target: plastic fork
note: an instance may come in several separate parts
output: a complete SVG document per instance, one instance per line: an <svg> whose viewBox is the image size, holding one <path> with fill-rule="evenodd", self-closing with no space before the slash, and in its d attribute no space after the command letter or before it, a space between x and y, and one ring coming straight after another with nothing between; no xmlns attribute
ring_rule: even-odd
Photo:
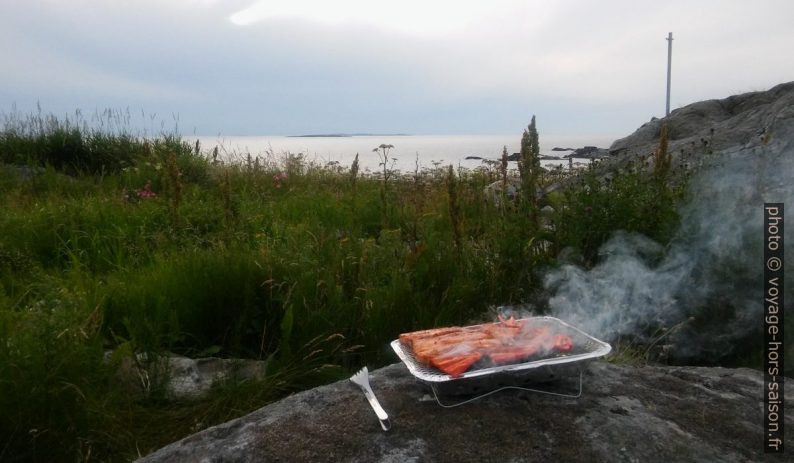
<svg viewBox="0 0 794 463"><path fill-rule="evenodd" d="M365 366L350 378L350 381L358 385L362 390L365 396L378 417L381 426L384 431L388 431L391 426L388 415L382 407L371 388L369 382L369 375L368 368Z"/></svg>

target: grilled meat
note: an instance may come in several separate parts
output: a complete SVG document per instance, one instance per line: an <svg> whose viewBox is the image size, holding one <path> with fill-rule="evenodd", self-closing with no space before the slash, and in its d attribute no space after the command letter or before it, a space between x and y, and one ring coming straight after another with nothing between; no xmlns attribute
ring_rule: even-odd
<svg viewBox="0 0 794 463"><path fill-rule="evenodd" d="M495 323L459 327L449 327L425 330L401 334L399 338L401 343L411 348L417 360L426 365L434 367L453 377L458 377L468 370L476 363L483 361L490 365L501 365L520 362L533 357L554 352L569 352L573 346L570 336L553 333L548 326L529 326L521 320L516 320L512 318Z"/></svg>

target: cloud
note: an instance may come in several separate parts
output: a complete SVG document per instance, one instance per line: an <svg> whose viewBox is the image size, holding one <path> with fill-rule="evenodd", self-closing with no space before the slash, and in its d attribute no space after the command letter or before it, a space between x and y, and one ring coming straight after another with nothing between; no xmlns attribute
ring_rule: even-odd
<svg viewBox="0 0 794 463"><path fill-rule="evenodd" d="M794 16L794 3L783 1L743 3L669 1L644 4L640 9L634 2L538 1L501 0L497 2L408 0L402 2L236 1L188 0L109 2L94 0L4 1L0 7L0 39L15 46L0 49L5 71L0 77L0 111L13 103L58 101L66 110L86 105L139 105L152 112L179 112L187 125L205 133L259 131L306 132L305 127L330 127L343 120L352 125L344 131L368 131L380 123L395 131L433 132L452 129L458 132L519 131L534 112L542 125L561 133L567 130L599 130L612 123L612 132L621 136L664 109L666 33L674 31L673 107L706 98L723 97L733 92L767 88L794 75L794 61L783 59L794 34L785 19Z"/></svg>
<svg viewBox="0 0 794 463"><path fill-rule="evenodd" d="M95 98L105 98L112 99L118 95L123 95L131 100L146 101L162 100L175 102L180 100L196 98L191 92L179 87L125 74L114 69L70 59L46 49L42 50L28 44L22 44L6 51L3 57L5 62L14 62L15 66L9 66L4 76L5 84L22 92L43 92L40 97L57 94L83 93L90 94Z"/></svg>
<svg viewBox="0 0 794 463"><path fill-rule="evenodd" d="M247 7L232 14L228 19L236 25L245 26L272 19L297 18L312 22L342 26L353 24L364 24L396 30L404 33L422 35L437 35L458 31L484 15L501 3L508 3L503 0L492 2L483 2L472 0L438 0L430 2L419 0L403 0L399 2L376 2L364 0L338 0L331 2L320 0L294 0L284 1L260 0Z"/></svg>

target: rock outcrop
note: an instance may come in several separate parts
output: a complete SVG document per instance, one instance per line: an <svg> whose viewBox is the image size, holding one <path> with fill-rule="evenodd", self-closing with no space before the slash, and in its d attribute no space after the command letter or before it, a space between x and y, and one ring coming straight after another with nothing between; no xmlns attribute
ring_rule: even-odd
<svg viewBox="0 0 794 463"><path fill-rule="evenodd" d="M668 127L668 151L675 157L685 154L696 155L740 148L751 149L781 138L794 138L794 81L778 85L767 91L745 93L722 99L697 102L672 111L668 117L661 119L653 118L630 135L614 142L609 148L610 156L625 160L652 155L658 146L662 124L666 123Z"/></svg>
<svg viewBox="0 0 794 463"><path fill-rule="evenodd" d="M587 146L574 150L571 154L564 156L567 158L592 159L599 159L607 157L610 155L610 151L608 149L600 148L593 146Z"/></svg>
<svg viewBox="0 0 794 463"><path fill-rule="evenodd" d="M665 461L742 462L763 460L762 399L763 375L755 370L688 367L629 366L595 362L585 369L583 393L578 400L522 391L504 391L456 408L442 408L400 363L372 372L370 384L391 418L392 430L384 432L359 388L346 380L299 393L240 418L203 431L158 450L138 461L152 463L181 461L212 462L500 462L556 461L573 462L661 462ZM794 417L786 415L786 441L793 442ZM785 389L789 410L794 404L794 384L787 380ZM571 391L571 381L541 386L555 390Z"/></svg>

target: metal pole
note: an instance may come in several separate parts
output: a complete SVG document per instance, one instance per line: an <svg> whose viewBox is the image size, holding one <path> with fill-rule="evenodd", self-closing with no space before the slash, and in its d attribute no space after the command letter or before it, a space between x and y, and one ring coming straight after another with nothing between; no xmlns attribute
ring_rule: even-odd
<svg viewBox="0 0 794 463"><path fill-rule="evenodd" d="M672 47L672 43L673 39L672 32L669 32L667 39L668 43L668 52L667 75L667 83L666 106L666 110L665 117L669 116L670 110L671 79L671 63Z"/></svg>

